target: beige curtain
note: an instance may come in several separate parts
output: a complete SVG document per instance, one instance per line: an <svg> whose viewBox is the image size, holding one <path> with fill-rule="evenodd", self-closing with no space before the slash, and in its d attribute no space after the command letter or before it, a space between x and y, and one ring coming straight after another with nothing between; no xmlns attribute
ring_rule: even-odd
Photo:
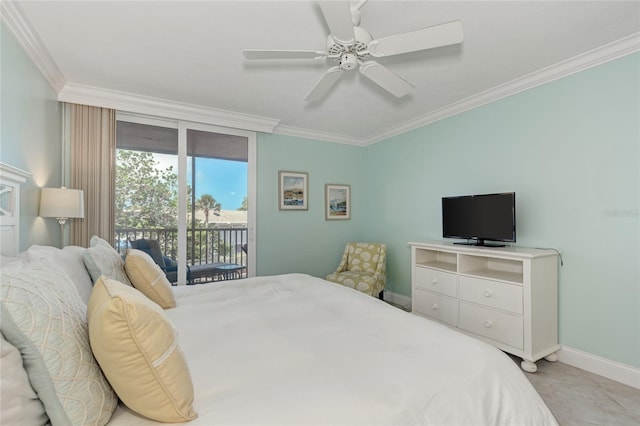
<svg viewBox="0 0 640 426"><path fill-rule="evenodd" d="M116 111L111 109L73 104L70 107L70 149L71 153L70 168L70 188L83 189L85 200L85 218L71 221L70 234L70 244L87 247L92 236L97 235L112 244L115 235L114 222L114 200L115 194L114 183L116 140Z"/></svg>

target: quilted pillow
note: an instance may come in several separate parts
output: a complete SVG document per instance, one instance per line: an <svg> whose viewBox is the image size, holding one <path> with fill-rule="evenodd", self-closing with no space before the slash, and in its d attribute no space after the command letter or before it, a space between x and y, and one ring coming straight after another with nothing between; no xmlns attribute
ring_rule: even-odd
<svg viewBox="0 0 640 426"><path fill-rule="evenodd" d="M90 241L90 247L86 249L83 256L85 265L91 276L94 282L102 275L126 284L132 285L124 270L124 261L115 249L106 241L97 236L93 236Z"/></svg>
<svg viewBox="0 0 640 426"><path fill-rule="evenodd" d="M174 308L176 304L171 285L167 279L165 274L162 270L154 261L151 256L143 251L135 249L128 249L125 261L125 270L133 286L150 299L160 305L163 309Z"/></svg>
<svg viewBox="0 0 640 426"><path fill-rule="evenodd" d="M2 268L0 272L1 330L6 339L20 350L30 383L38 395L53 425L104 425L110 418L117 405L117 398L101 371L91 351L87 326L86 307L68 276L46 259L29 262L19 261Z"/></svg>
<svg viewBox="0 0 640 426"><path fill-rule="evenodd" d="M141 415L160 422L182 422L195 419L197 415L193 408L194 391L189 370L179 345L176 331L162 309L136 289L113 280L101 277L95 282L88 306L89 335L92 349L104 373L120 398L130 409Z"/></svg>

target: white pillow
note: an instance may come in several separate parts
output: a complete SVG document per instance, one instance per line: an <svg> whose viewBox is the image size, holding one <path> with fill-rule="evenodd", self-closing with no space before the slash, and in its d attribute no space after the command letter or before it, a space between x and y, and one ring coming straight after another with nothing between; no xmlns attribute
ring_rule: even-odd
<svg viewBox="0 0 640 426"><path fill-rule="evenodd" d="M3 335L0 344L0 395L1 393L0 404L1 420L3 425L43 425L48 422L48 418L43 407L42 403L31 386L26 372L24 369L21 355L17 348L5 340Z"/></svg>
<svg viewBox="0 0 640 426"><path fill-rule="evenodd" d="M92 353L89 341L86 308L73 284L63 271L48 261L42 259L32 262L19 261L2 268L0 272L1 331L7 340L19 349L31 384L42 402L49 418L54 425L104 425L110 418L117 405L117 398L100 369Z"/></svg>
<svg viewBox="0 0 640 426"><path fill-rule="evenodd" d="M85 266L83 256L86 249L78 246L68 246L61 249L50 246L32 245L26 252L28 260L46 259L67 273L75 285L82 300L87 304L91 293L93 281Z"/></svg>
<svg viewBox="0 0 640 426"><path fill-rule="evenodd" d="M21 259L21 257L15 256L8 256L0 255L0 266L4 266Z"/></svg>
<svg viewBox="0 0 640 426"><path fill-rule="evenodd" d="M90 241L90 247L86 249L83 256L85 265L94 283L101 276L119 281L128 285L132 285L124 270L124 261L115 249L106 241L97 236L93 236Z"/></svg>

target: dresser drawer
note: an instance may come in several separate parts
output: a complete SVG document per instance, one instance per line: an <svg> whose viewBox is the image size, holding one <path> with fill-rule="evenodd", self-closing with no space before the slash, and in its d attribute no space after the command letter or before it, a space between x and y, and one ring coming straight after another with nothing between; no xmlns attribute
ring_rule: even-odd
<svg viewBox="0 0 640 426"><path fill-rule="evenodd" d="M413 299L412 311L428 316L457 328L458 318L458 300L447 296L427 291L416 289Z"/></svg>
<svg viewBox="0 0 640 426"><path fill-rule="evenodd" d="M523 317L509 314L482 307L460 302L459 328L473 333L508 345L520 349L524 349L523 324Z"/></svg>
<svg viewBox="0 0 640 426"><path fill-rule="evenodd" d="M415 267L415 286L420 289L433 291L452 297L457 297L457 275L423 267Z"/></svg>
<svg viewBox="0 0 640 426"><path fill-rule="evenodd" d="M513 285L484 279L480 279L464 276L459 277L459 298L466 301L515 313L515 314L523 315L523 286Z"/></svg>

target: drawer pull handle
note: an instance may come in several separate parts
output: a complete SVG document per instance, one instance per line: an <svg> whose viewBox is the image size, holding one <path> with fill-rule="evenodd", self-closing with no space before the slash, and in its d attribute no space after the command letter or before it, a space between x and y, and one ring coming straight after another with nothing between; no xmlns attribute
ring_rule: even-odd
<svg viewBox="0 0 640 426"><path fill-rule="evenodd" d="M438 308L438 304L434 303L431 308L433 309L431 310L437 310Z"/></svg>
<svg viewBox="0 0 640 426"><path fill-rule="evenodd" d="M438 283L438 279L437 278L433 278L431 284L435 285L436 284Z"/></svg>
<svg viewBox="0 0 640 426"><path fill-rule="evenodd" d="M488 290L485 290L483 293L484 297L488 298L492 296L492 292Z"/></svg>
<svg viewBox="0 0 640 426"><path fill-rule="evenodd" d="M487 321L484 322L484 327L487 328L491 328L493 324L492 321L487 320Z"/></svg>

